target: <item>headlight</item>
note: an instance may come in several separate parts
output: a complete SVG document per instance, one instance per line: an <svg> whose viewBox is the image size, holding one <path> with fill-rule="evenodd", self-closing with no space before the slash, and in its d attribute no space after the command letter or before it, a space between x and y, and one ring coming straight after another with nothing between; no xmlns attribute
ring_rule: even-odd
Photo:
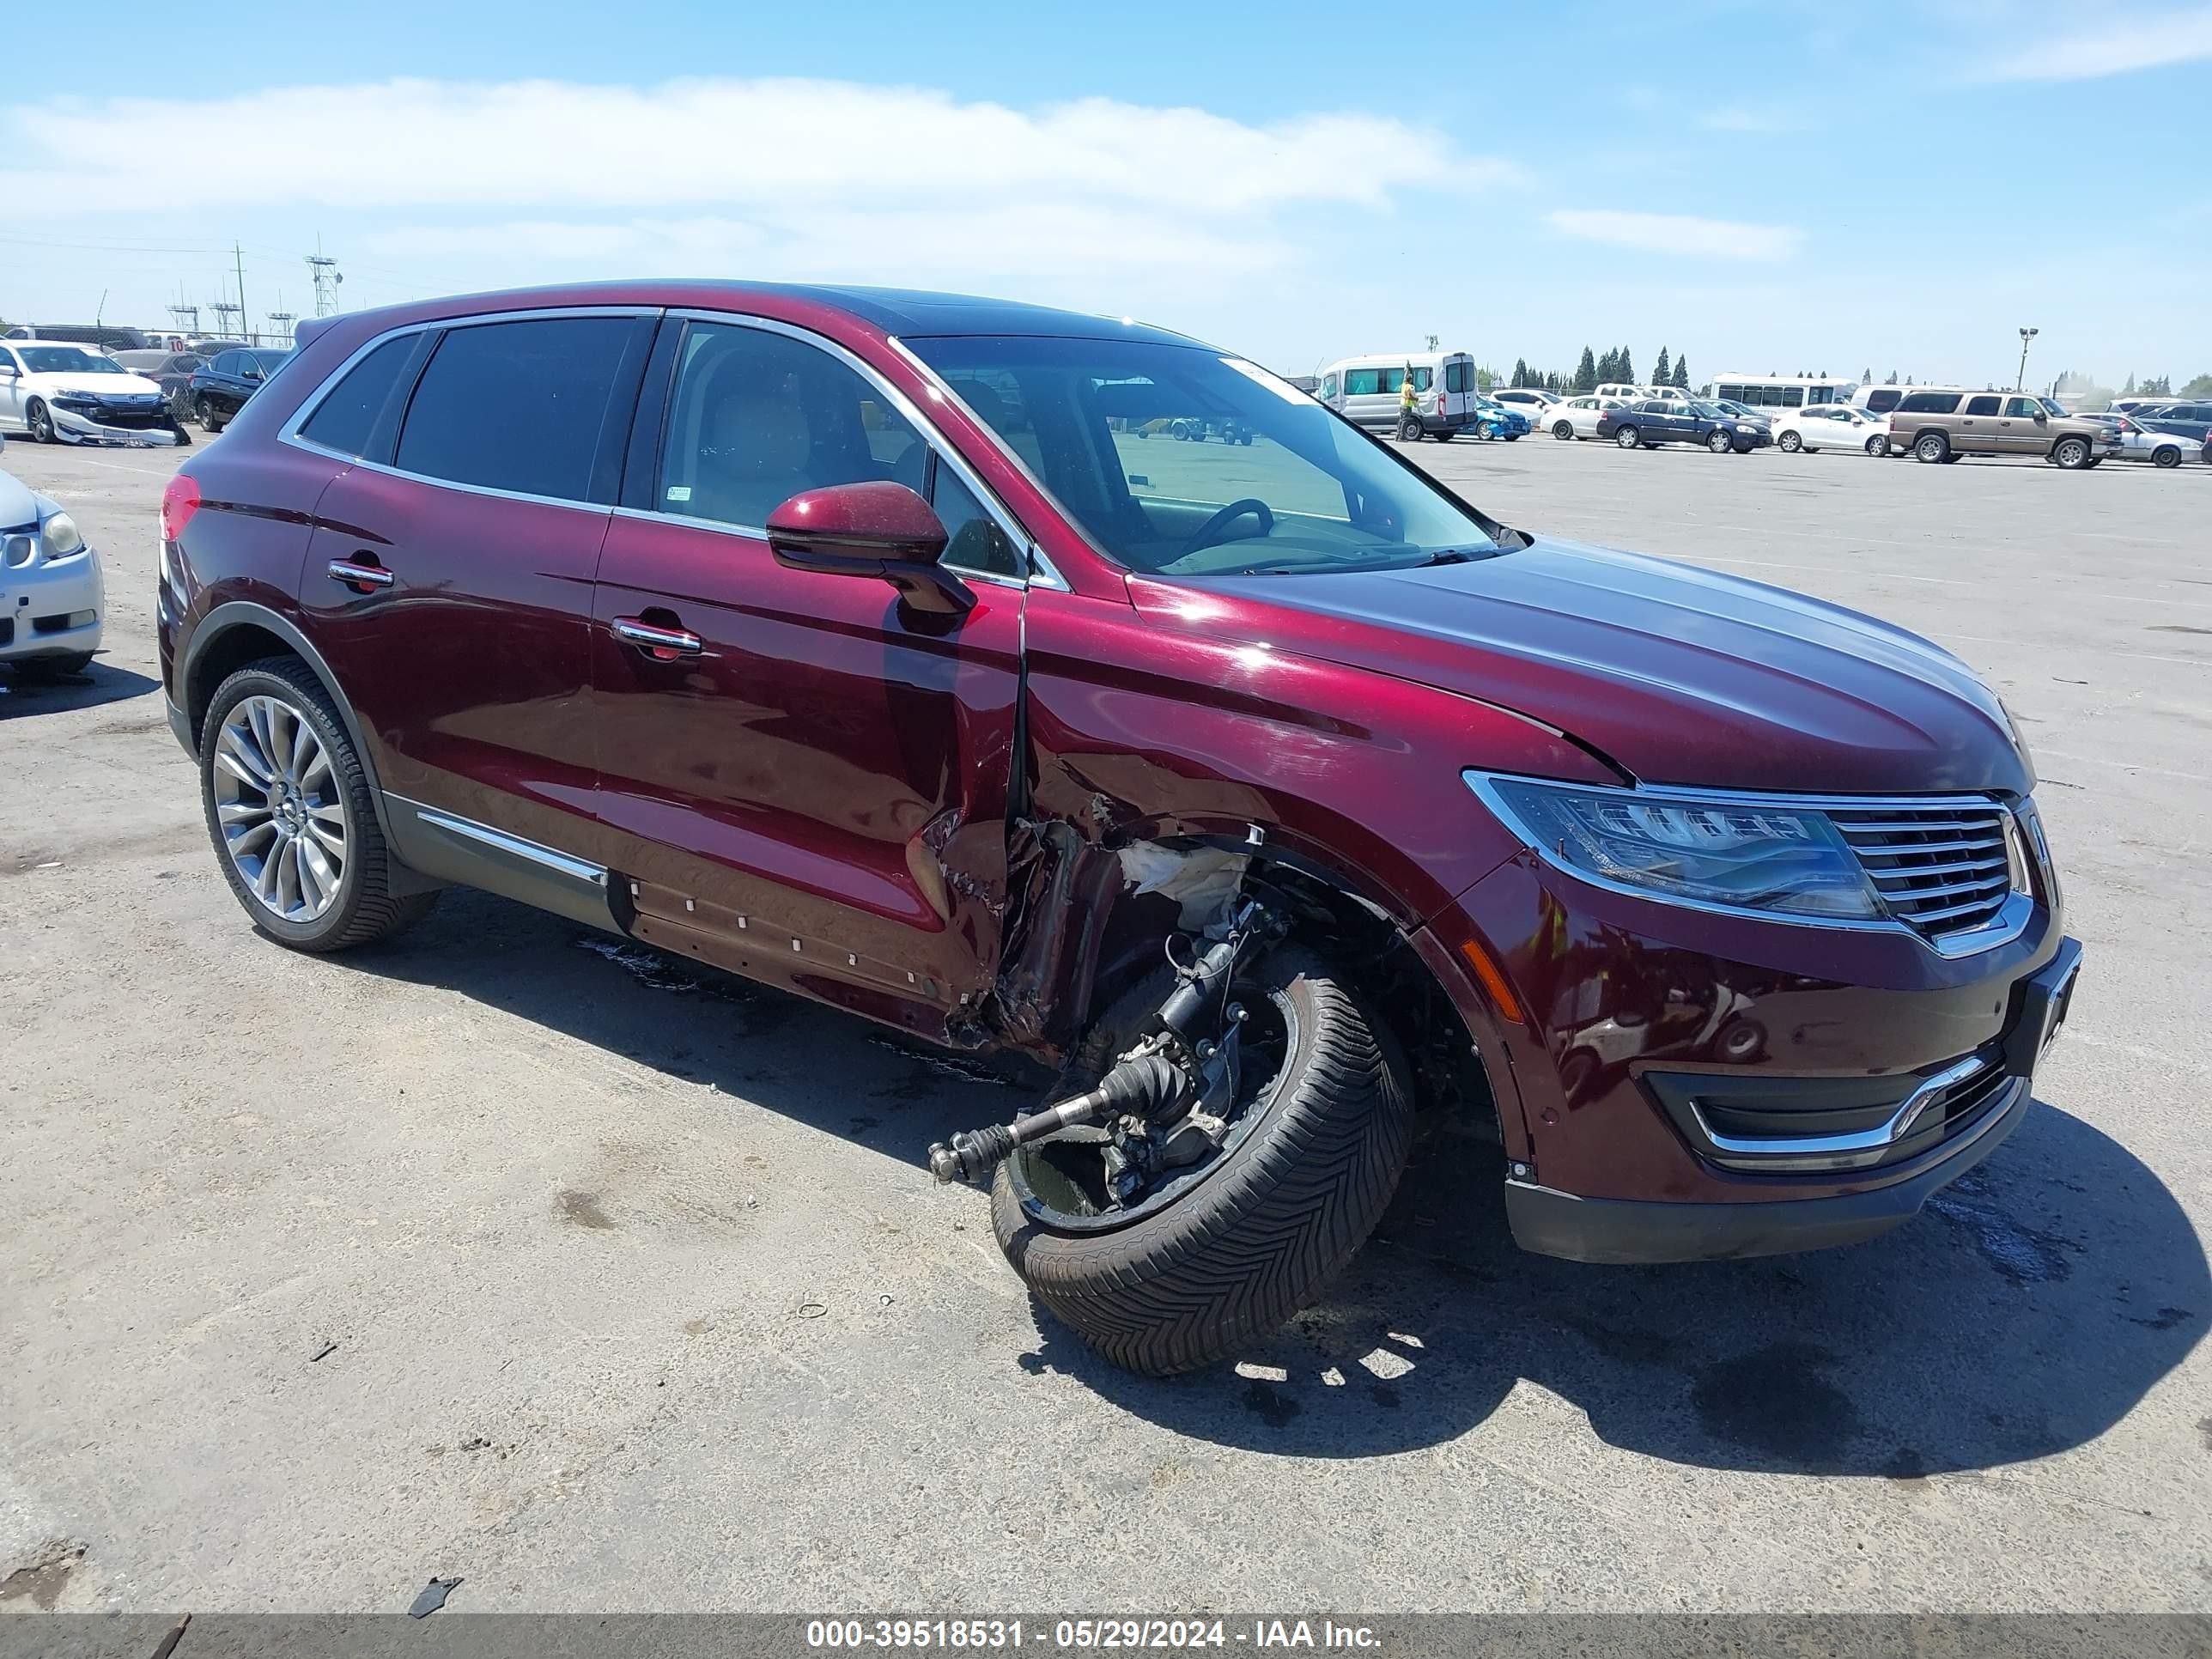
<svg viewBox="0 0 2212 1659"><path fill-rule="evenodd" d="M58 512L44 520L40 528L48 559L64 557L83 550L85 543L72 519L64 512Z"/></svg>
<svg viewBox="0 0 2212 1659"><path fill-rule="evenodd" d="M1540 858L1571 874L1667 899L1811 919L1872 921L1883 915L1853 853L1826 815L1817 810L1614 789L1590 789L1469 772L1468 784Z"/></svg>

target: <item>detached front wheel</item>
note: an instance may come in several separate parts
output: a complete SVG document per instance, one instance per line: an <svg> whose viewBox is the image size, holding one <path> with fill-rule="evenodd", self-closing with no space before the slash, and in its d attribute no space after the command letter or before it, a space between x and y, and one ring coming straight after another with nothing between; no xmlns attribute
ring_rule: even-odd
<svg viewBox="0 0 2212 1659"><path fill-rule="evenodd" d="M1009 1261L1047 1310L1112 1362L1139 1373L1164 1376L1220 1362L1272 1332L1317 1295L1357 1251L1384 1213L1409 1155L1413 1105L1402 1060L1383 1029L1316 955L1286 945L1266 956L1231 990L1249 1016L1242 1028L1243 1069L1218 1146L1187 1168L1171 1170L1136 1202L1119 1209L1106 1200L1103 1131L1071 1130L1017 1152L995 1174L991 1206L995 1235ZM1088 1088L1136 1034L1135 1024L1159 1000L1158 985L1145 985L1115 1006L1079 1050L1070 1084Z"/></svg>

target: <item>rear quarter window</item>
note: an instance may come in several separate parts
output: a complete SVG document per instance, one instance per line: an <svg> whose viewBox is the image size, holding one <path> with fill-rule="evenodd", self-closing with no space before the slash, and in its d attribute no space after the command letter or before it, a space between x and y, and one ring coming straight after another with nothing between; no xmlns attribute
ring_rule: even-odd
<svg viewBox="0 0 2212 1659"><path fill-rule="evenodd" d="M1899 406L1900 412L1947 414L1956 412L1963 394L1922 392L1907 395Z"/></svg>
<svg viewBox="0 0 2212 1659"><path fill-rule="evenodd" d="M323 398L301 428L300 435L309 442L350 457L366 453L378 419L420 339L411 332L385 342L355 365Z"/></svg>
<svg viewBox="0 0 2212 1659"><path fill-rule="evenodd" d="M440 342L410 400L394 459L398 468L428 477L550 499L589 501L592 470L613 389L635 323L629 318L562 318L470 325L453 329Z"/></svg>

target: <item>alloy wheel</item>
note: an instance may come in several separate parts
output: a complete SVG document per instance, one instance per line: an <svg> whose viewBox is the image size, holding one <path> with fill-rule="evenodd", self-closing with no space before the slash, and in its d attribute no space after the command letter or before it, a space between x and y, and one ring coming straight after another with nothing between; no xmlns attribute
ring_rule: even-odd
<svg viewBox="0 0 2212 1659"><path fill-rule="evenodd" d="M56 442L56 435L50 412L42 402L35 402L29 407L27 422L29 434L34 443L49 444Z"/></svg>
<svg viewBox="0 0 2212 1659"><path fill-rule="evenodd" d="M242 699L226 714L217 734L212 763L213 792L223 847L249 893L272 915L290 923L316 921L337 902L343 887L349 851L348 815L329 752L301 711L274 696L255 695Z"/></svg>
<svg viewBox="0 0 2212 1659"><path fill-rule="evenodd" d="M1778 441L1778 447L1786 453L1796 453L1802 447L1802 439L1796 431L1785 431Z"/></svg>

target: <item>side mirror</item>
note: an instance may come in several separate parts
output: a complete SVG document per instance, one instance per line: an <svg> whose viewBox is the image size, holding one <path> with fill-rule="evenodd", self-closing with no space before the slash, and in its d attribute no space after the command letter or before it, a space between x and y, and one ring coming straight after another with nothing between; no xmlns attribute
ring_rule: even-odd
<svg viewBox="0 0 2212 1659"><path fill-rule="evenodd" d="M924 498L907 486L892 482L862 482L803 491L787 499L769 515L766 531L775 558L788 568L827 574L851 575L888 581L915 609L944 614L963 614L976 604L973 590L939 564L947 538L944 526Z"/></svg>
<svg viewBox="0 0 2212 1659"><path fill-rule="evenodd" d="M249 381L260 381L264 377L262 372L257 368L247 368L242 372L240 379Z"/></svg>
<svg viewBox="0 0 2212 1659"><path fill-rule="evenodd" d="M18 379L19 371L11 364L0 364L0 379Z"/></svg>

